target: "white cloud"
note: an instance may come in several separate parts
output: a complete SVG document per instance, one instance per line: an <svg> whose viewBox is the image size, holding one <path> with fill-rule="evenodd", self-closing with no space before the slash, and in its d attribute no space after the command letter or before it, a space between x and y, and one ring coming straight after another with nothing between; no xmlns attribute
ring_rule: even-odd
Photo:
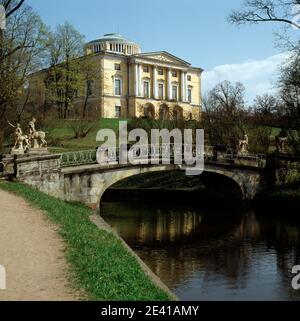
<svg viewBox="0 0 300 321"><path fill-rule="evenodd" d="M220 65L209 71L204 72L203 77L203 92L204 94L220 82L226 80L233 82L239 82L243 83L246 89L246 100L248 103L252 103L253 99L258 95L266 93L274 93L275 91L276 81L278 77L279 67L287 57L285 53L272 56L263 60L252 60L237 64Z"/></svg>

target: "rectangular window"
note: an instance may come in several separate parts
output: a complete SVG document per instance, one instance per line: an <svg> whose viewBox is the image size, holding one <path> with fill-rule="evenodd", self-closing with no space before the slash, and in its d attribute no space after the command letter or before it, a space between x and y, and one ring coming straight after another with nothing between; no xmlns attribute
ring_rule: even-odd
<svg viewBox="0 0 300 321"><path fill-rule="evenodd" d="M149 82L148 81L144 81L144 96L145 98L149 98L149 88L150 90Z"/></svg>
<svg viewBox="0 0 300 321"><path fill-rule="evenodd" d="M115 106L115 116L116 118L120 118L121 116L121 106Z"/></svg>
<svg viewBox="0 0 300 321"><path fill-rule="evenodd" d="M177 86L173 85L175 86L172 86L172 99L177 100L178 98L178 90Z"/></svg>
<svg viewBox="0 0 300 321"><path fill-rule="evenodd" d="M162 84L158 84L158 98L162 100L163 98L164 100L164 85Z"/></svg>
<svg viewBox="0 0 300 321"><path fill-rule="evenodd" d="M115 79L115 84L113 85L115 85L114 89L115 93L115 95L120 96L121 94L121 80L119 79Z"/></svg>
<svg viewBox="0 0 300 321"><path fill-rule="evenodd" d="M149 73L149 67L147 66L143 66L143 72L148 73Z"/></svg>
<svg viewBox="0 0 300 321"><path fill-rule="evenodd" d="M163 68L158 68L157 73L158 71L158 75L164 75Z"/></svg>
<svg viewBox="0 0 300 321"><path fill-rule="evenodd" d="M115 64L115 70L120 71L121 69L121 65L119 64Z"/></svg>
<svg viewBox="0 0 300 321"><path fill-rule="evenodd" d="M172 71L172 75L173 77L177 77L177 71Z"/></svg>
<svg viewBox="0 0 300 321"><path fill-rule="evenodd" d="M187 78L188 81L191 81L191 75L188 75Z"/></svg>
<svg viewBox="0 0 300 321"><path fill-rule="evenodd" d="M188 102L191 103L192 101L192 89L189 88L188 91Z"/></svg>

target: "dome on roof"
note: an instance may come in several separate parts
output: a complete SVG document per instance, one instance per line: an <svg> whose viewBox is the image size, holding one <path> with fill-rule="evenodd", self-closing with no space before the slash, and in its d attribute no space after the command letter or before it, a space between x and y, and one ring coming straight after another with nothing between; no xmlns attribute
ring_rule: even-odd
<svg viewBox="0 0 300 321"><path fill-rule="evenodd" d="M141 49L139 45L121 35L117 33L109 33L98 39L90 42L86 45L87 51L87 53L109 52L127 55L132 55L137 54L141 52Z"/></svg>

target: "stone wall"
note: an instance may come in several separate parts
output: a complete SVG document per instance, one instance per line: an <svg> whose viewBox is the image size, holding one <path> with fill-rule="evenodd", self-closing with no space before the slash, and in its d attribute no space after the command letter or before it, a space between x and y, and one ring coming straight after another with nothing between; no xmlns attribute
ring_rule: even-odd
<svg viewBox="0 0 300 321"><path fill-rule="evenodd" d="M49 195L56 197L63 198L63 192L61 182L60 155L57 154L55 155L31 156L15 157L14 162L14 174L15 178L19 181L27 184Z"/></svg>

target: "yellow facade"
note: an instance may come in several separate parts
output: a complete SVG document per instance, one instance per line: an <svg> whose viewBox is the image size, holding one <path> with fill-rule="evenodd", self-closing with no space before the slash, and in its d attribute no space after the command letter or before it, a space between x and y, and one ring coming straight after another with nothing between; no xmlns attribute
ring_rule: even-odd
<svg viewBox="0 0 300 321"><path fill-rule="evenodd" d="M93 116L98 115L103 118L121 118L144 117L167 119L182 117L189 119L199 119L201 115L201 81L202 69L193 67L187 62L164 51L160 52L142 53L138 45L116 34L107 34L103 38L91 42L86 45L86 59L92 59L95 63L99 75L93 79L92 93L88 100L88 108ZM84 95L76 99L74 105L80 109L84 99Z"/></svg>

